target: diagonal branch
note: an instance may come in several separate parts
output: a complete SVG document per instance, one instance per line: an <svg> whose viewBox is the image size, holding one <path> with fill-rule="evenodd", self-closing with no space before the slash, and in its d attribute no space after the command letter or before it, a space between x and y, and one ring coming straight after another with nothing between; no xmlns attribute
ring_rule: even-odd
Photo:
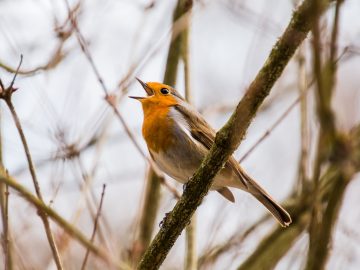
<svg viewBox="0 0 360 270"><path fill-rule="evenodd" d="M45 204L28 190L20 184L13 178L7 175L2 171L0 171L0 183L4 183L15 190L26 200L39 210L44 212L50 218L56 223L67 233L96 256L118 268L123 269L129 269L126 265L109 256L108 252L103 249L98 247L89 240L87 238L83 233L71 224L69 223L53 209Z"/></svg>
<svg viewBox="0 0 360 270"><path fill-rule="evenodd" d="M292 18L287 28L284 33L276 43L264 65L250 86L244 97L237 106L231 117L221 130L216 134L215 143L197 171L187 185L181 198L165 220L162 227L141 260L138 269L158 269L184 228L188 223L192 215L201 203L203 198L207 193L211 186L213 178L222 167L229 157L239 145L247 129L260 106L281 74L297 48L306 37L313 20L312 13L310 8L311 0L305 0L293 14Z"/></svg>

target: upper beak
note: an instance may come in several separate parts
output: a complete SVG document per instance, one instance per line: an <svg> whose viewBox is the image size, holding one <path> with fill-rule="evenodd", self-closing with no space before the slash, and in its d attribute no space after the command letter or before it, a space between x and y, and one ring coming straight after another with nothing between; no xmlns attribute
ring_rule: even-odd
<svg viewBox="0 0 360 270"><path fill-rule="evenodd" d="M142 86L146 92L148 96L154 95L153 94L153 90L150 88L149 88L147 84L142 81L138 78L136 77L137 80ZM142 97L128 96L131 98L139 100L144 99L147 97Z"/></svg>

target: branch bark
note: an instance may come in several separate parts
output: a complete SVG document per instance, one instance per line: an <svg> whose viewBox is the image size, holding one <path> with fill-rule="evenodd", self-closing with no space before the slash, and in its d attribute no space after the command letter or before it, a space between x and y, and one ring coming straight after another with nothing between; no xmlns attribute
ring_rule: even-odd
<svg viewBox="0 0 360 270"><path fill-rule="evenodd" d="M192 215L201 203L203 198L207 193L211 186L213 178L222 167L229 157L239 145L258 108L269 93L272 87L281 74L297 48L306 37L309 31L313 21L312 12L310 8L311 0L305 0L297 9L293 14L292 18L287 28L284 33L276 43L264 65L250 86L244 97L237 106L231 117L221 130L216 134L215 143L197 171L187 185L181 198L175 206L172 212L169 213L157 235L144 255L137 269L158 269L184 228L188 223Z"/></svg>

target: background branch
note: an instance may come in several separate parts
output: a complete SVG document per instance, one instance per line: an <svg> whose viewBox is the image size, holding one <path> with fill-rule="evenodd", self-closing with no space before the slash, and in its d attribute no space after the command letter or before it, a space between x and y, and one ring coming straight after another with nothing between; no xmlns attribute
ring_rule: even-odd
<svg viewBox="0 0 360 270"><path fill-rule="evenodd" d="M97 247L89 240L83 234L80 230L76 229L73 225L69 223L63 218L54 210L46 205L25 188L16 181L16 180L9 176L5 175L2 170L0 173L0 183L4 183L10 187L14 189L26 200L39 210L45 212L49 218L50 218L72 237L79 241L79 243L89 250L95 255L101 258L106 262L118 267L122 269L128 269L128 266L114 259L109 257L108 253L104 250Z"/></svg>
<svg viewBox="0 0 360 270"><path fill-rule="evenodd" d="M14 106L12 102L12 95L17 89L13 87L18 73L16 71L9 86L5 89L1 82L0 99L3 99L7 105L10 111L19 134L25 153L28 166L33 182L33 183L38 199L43 202L43 199L32 159L26 138L24 134L20 120L17 114ZM45 230L47 237L57 269L63 269L63 267L55 240L51 230L50 224L46 214L40 210L39 215L42 220ZM19 70L24 56L21 55L19 64L17 68L17 71Z"/></svg>

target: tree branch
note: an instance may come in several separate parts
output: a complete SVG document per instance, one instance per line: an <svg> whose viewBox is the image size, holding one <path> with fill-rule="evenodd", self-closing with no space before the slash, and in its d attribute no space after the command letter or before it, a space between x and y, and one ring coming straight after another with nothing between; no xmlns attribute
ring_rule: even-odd
<svg viewBox="0 0 360 270"><path fill-rule="evenodd" d="M222 167L229 157L239 145L258 108L269 93L272 87L293 55L296 49L306 37L312 23L312 15L310 7L311 0L305 0L293 14L292 18L287 28L275 45L265 63L227 123L216 135L215 142L201 165L187 185L181 198L165 220L162 227L141 260L138 269L158 269L184 228L188 223L192 215L201 203L203 198L207 193L211 186L213 178Z"/></svg>
<svg viewBox="0 0 360 270"><path fill-rule="evenodd" d="M312 261L312 269L319 269L326 261L326 256L332 230L335 224L342 200L342 198L346 191L346 187L356 172L360 171L360 124L350 132L346 142L350 144L348 148L349 151L342 161L344 171L339 168L339 164L333 164L327 168L319 182L319 200L321 204L327 206L324 218L322 229L317 240L321 244L317 246L317 252ZM303 233L310 223L311 207L313 200L312 196L308 196L304 198L300 196L287 207L293 218L293 224L285 231L276 229L272 232L260 243L252 254L239 266L238 270L247 269L273 269L279 261L293 245L298 237Z"/></svg>
<svg viewBox="0 0 360 270"><path fill-rule="evenodd" d="M53 209L46 205L29 191L10 176L8 176L2 171L0 171L0 183L3 183L14 189L26 200L38 209L43 212L56 223L65 231L72 237L76 239L81 245L90 250L93 254L102 259L106 262L116 266L121 269L126 269L130 268L114 259L110 257L106 251L95 246L91 241L86 238L82 232L69 223L63 218Z"/></svg>

